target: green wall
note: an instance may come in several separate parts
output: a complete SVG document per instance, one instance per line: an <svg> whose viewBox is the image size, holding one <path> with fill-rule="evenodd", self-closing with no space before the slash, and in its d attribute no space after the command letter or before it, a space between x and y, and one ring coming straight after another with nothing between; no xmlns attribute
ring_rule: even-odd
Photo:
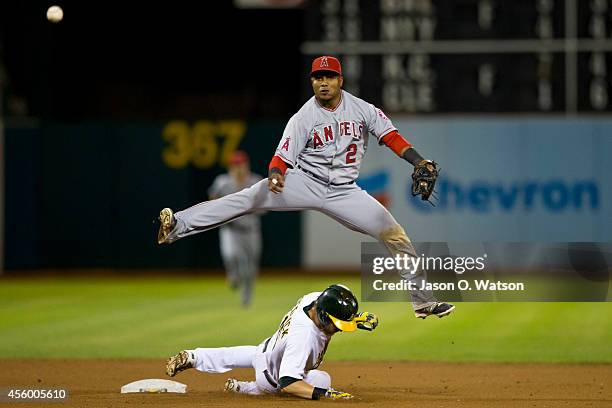
<svg viewBox="0 0 612 408"><path fill-rule="evenodd" d="M221 267L217 231L209 231L171 245L160 247L155 242L157 230L153 223L160 209L167 206L180 210L206 199L206 190L216 175L224 171L224 161L235 148L245 149L251 156L253 171L265 176L268 163L280 138L284 122L198 121L174 121L167 123L51 123L38 126L9 126L6 132L6 196L5 265L6 269L105 267L118 268ZM296 266L300 263L301 232L300 213L269 213L263 217L264 247L262 262L263 266Z"/></svg>

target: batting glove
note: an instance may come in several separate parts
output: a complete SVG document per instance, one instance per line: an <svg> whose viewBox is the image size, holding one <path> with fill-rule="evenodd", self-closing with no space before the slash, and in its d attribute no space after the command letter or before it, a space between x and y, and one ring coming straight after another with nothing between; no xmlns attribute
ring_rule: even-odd
<svg viewBox="0 0 612 408"><path fill-rule="evenodd" d="M332 388L328 388L325 394L325 397L336 400L341 399L351 399L355 397L352 394L336 390Z"/></svg>
<svg viewBox="0 0 612 408"><path fill-rule="evenodd" d="M362 312L354 319L357 323L357 328L364 330L371 331L375 329L379 325L379 321L378 317L373 313L369 312Z"/></svg>

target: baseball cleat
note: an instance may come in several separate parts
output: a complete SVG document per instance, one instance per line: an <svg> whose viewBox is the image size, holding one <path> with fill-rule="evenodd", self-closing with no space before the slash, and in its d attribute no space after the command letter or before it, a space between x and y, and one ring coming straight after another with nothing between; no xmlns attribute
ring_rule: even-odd
<svg viewBox="0 0 612 408"><path fill-rule="evenodd" d="M225 383L224 388L224 392L230 392L239 393L240 391L240 385L238 380L231 378L229 378Z"/></svg>
<svg viewBox="0 0 612 408"><path fill-rule="evenodd" d="M424 319L431 315L439 316L437 317L441 318L451 313L455 308L455 306L449 303L443 302L437 302L432 305L421 309L415 310L415 317Z"/></svg>
<svg viewBox="0 0 612 408"><path fill-rule="evenodd" d="M193 354L186 351L182 351L177 354L169 358L166 365L166 374L171 377L175 376L178 373L190 368L194 367L195 356Z"/></svg>
<svg viewBox="0 0 612 408"><path fill-rule="evenodd" d="M176 222L175 221L173 211L169 208L165 208L160 211L159 217L160 225L158 233L158 244L162 244L166 243L166 241L171 231L174 227Z"/></svg>

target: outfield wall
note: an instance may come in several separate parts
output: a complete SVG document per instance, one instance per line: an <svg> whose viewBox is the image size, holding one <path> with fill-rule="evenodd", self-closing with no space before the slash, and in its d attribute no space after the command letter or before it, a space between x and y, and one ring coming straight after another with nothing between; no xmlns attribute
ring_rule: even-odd
<svg viewBox="0 0 612 408"><path fill-rule="evenodd" d="M280 122L210 121L209 120L157 123L110 123L106 122L19 124L10 125L6 133L6 269L106 267L111 268L217 268L221 267L217 232L204 233L169 246L159 247L156 243L156 229L152 222L163 206L181 209L207 199L206 192L216 175L224 171L229 154L238 147L250 152L253 170L261 174L267 174L267 166L285 125ZM274 267L300 265L300 213L273 213L263 218L264 242L263 265ZM275 250L279 236L283 237L282 249Z"/></svg>
<svg viewBox="0 0 612 408"><path fill-rule="evenodd" d="M264 174L284 127L284 122L196 121L113 123L108 122L7 124L5 151L6 202L5 209L5 260L7 269L110 267L114 268L221 268L217 232L208 232L163 248L155 244L156 231L152 222L161 207L183 208L206 199L206 190L216 175L222 172L229 153L237 147L250 151L254 171ZM437 208L428 207L410 196L410 167L386 148L370 144L359 183L390 206L391 211L415 241L612 241L612 191L610 158L612 151L612 120L516 119L483 120L438 118L426 120L395 120L398 127L422 153L439 161L442 171L438 186L439 200ZM263 266L357 267L361 240L365 238L318 214L310 213L270 213L263 217Z"/></svg>
<svg viewBox="0 0 612 408"><path fill-rule="evenodd" d="M428 120L396 120L395 124L422 154L439 162L442 170L437 186L439 200L435 208L411 196L410 168L385 147L370 144L361 172L360 184L375 196L387 202L391 211L414 241L545 241L612 241L612 160L612 120L579 120L503 119L493 120L444 118ZM310 267L359 267L360 243L366 237L346 230L319 214L309 213L304 217L303 264Z"/></svg>

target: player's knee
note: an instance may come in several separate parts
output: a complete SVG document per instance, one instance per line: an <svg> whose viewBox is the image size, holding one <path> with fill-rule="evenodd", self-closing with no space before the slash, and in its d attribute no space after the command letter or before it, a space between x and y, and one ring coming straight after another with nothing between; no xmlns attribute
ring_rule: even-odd
<svg viewBox="0 0 612 408"><path fill-rule="evenodd" d="M381 232L380 236L380 240L385 244L395 246L408 245L410 242L404 230L400 225L397 225L386 229Z"/></svg>
<svg viewBox="0 0 612 408"><path fill-rule="evenodd" d="M307 382L314 387L323 388L331 388L331 376L327 372L319 370L311 370L308 374Z"/></svg>
<svg viewBox="0 0 612 408"><path fill-rule="evenodd" d="M322 371L321 372L321 377L322 375L321 383L321 387L319 388L330 388L331 386L331 377L328 372Z"/></svg>

